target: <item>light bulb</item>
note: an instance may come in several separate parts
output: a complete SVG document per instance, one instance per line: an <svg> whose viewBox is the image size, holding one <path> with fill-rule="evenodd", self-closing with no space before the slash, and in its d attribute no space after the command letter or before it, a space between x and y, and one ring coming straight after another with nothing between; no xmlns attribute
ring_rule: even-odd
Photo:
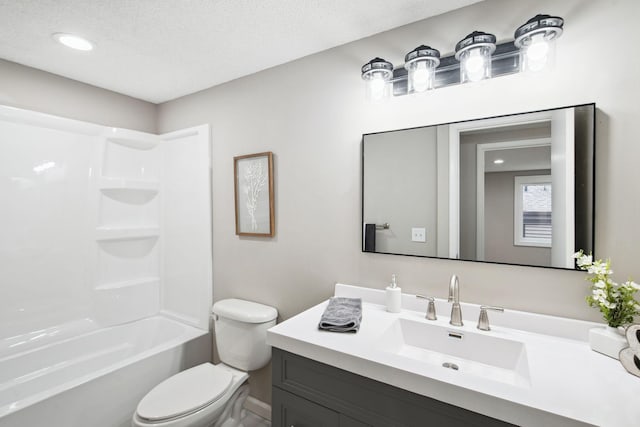
<svg viewBox="0 0 640 427"><path fill-rule="evenodd" d="M475 49L470 49L468 58L467 58L464 65L467 76L470 81L477 81L481 80L485 77L485 73L486 61L484 57L481 52L480 48Z"/></svg>
<svg viewBox="0 0 640 427"><path fill-rule="evenodd" d="M369 82L370 88L371 100L379 100L384 99L386 82L380 73L375 73Z"/></svg>
<svg viewBox="0 0 640 427"><path fill-rule="evenodd" d="M547 62L548 54L550 49L549 44L545 39L543 34L537 34L532 37L530 45L526 49L526 53L527 69L531 71L539 71L544 68Z"/></svg>
<svg viewBox="0 0 640 427"><path fill-rule="evenodd" d="M426 65L426 61L419 61L416 67L413 71L413 87L414 91L419 92L423 92L430 88L429 87L430 73Z"/></svg>

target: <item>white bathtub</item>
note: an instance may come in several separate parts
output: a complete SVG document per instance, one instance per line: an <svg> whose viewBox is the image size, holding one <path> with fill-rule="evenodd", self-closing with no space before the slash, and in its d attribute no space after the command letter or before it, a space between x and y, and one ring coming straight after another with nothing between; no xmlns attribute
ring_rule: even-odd
<svg viewBox="0 0 640 427"><path fill-rule="evenodd" d="M59 330L51 336L51 331L46 331L39 335L40 342L51 341L34 348L28 348L33 337L12 337L0 346L0 427L121 427L130 426L131 417L139 401L153 386L177 372L210 359L211 340L210 333L164 317L157 316L122 325L86 332L78 336L64 338L65 330ZM91 329L93 325L83 325L84 330Z"/></svg>

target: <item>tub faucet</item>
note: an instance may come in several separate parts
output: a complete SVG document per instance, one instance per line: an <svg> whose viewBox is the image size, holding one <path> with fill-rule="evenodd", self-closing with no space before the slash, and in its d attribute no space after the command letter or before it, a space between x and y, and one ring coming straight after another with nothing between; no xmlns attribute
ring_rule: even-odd
<svg viewBox="0 0 640 427"><path fill-rule="evenodd" d="M459 300L459 280L456 274L453 274L450 280L448 302L453 302L452 307L450 319L450 324L454 326L463 326L462 316L461 311Z"/></svg>

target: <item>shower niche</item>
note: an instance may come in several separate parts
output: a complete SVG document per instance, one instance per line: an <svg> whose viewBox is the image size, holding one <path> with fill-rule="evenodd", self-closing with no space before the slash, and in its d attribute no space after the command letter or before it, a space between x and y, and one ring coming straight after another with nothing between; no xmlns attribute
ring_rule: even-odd
<svg viewBox="0 0 640 427"><path fill-rule="evenodd" d="M161 230L160 226L161 206L160 175L162 158L159 138L130 131L118 129L109 131L101 143L102 157L97 173L98 189L98 222L95 232L95 239L97 243L97 260L95 297L97 320L104 324L134 320L152 315L160 310L160 260Z"/></svg>

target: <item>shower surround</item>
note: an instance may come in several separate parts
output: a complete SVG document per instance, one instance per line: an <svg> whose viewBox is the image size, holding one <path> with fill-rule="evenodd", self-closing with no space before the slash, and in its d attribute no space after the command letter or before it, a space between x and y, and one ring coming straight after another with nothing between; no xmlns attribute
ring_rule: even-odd
<svg viewBox="0 0 640 427"><path fill-rule="evenodd" d="M206 125L161 135L107 127L9 107L0 106L0 371L0 427L24 425L24 422L55 426L126 426L138 401L157 381L210 358L209 319L212 283L209 129ZM94 398L104 410L93 410L89 402Z"/></svg>

